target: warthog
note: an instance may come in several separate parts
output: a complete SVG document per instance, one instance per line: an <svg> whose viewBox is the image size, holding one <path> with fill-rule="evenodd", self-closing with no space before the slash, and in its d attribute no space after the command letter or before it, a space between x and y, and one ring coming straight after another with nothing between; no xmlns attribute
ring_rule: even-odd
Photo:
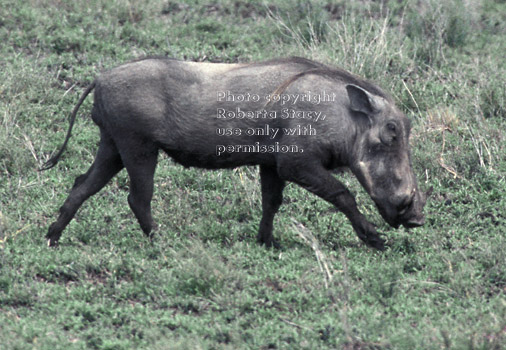
<svg viewBox="0 0 506 350"><path fill-rule="evenodd" d="M274 216L282 202L282 193L287 180L295 183L331 203L349 219L359 238L373 248L384 249L384 240L359 211L354 198L347 188L332 175L331 169L346 167L355 175L376 204L383 218L392 226L416 227L423 224L425 197L418 189L411 164L409 146L410 123L394 104L393 99L374 84L344 71L302 58L277 59L259 63L243 64L194 63L162 58L147 58L119 66L99 76L85 91L72 113L66 139L59 152L44 165L43 169L49 169L56 164L68 142L78 109L88 94L94 89L93 121L99 126L101 138L96 157L88 172L78 177L55 222L49 228L47 235L49 246L56 246L64 229L85 200L105 186L125 166L131 181L128 202L145 234L150 236L155 225L150 208L153 191L153 180L159 149L163 150L177 162L186 167L192 166L210 169L231 168L246 165L259 165L263 212L258 231L258 241L268 246L275 244L272 233Z"/></svg>

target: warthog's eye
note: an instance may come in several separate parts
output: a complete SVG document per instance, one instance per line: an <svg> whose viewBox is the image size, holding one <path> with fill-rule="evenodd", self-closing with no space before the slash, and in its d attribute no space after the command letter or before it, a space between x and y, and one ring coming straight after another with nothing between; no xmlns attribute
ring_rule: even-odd
<svg viewBox="0 0 506 350"><path fill-rule="evenodd" d="M390 146L394 142L395 142L397 138L398 128L397 124L393 121L389 121L385 126L385 127L381 133L380 137L382 142L383 143Z"/></svg>

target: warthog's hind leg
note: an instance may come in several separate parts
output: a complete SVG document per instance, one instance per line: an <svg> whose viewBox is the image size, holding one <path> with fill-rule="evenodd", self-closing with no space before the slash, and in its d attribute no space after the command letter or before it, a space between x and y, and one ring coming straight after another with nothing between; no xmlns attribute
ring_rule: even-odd
<svg viewBox="0 0 506 350"><path fill-rule="evenodd" d="M117 141L123 163L128 173L130 180L130 192L128 198L128 202L140 225L146 236L151 237L152 231L156 226L151 213L151 202L153 193L154 181L154 175L157 163L158 147L151 142L133 137L127 137L122 141Z"/></svg>
<svg viewBox="0 0 506 350"><path fill-rule="evenodd" d="M122 169L123 165L117 149L111 138L102 131L100 143L94 162L86 173L76 178L74 185L69 195L60 210L60 214L57 220L50 226L46 236L49 246L56 246L61 236L62 232L74 216L77 211L84 201L104 187L114 175Z"/></svg>

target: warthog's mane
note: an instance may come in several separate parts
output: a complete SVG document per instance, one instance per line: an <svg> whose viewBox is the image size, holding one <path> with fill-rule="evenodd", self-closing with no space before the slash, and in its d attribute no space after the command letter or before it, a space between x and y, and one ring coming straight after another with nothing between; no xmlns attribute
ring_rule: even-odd
<svg viewBox="0 0 506 350"><path fill-rule="evenodd" d="M304 76L311 75L316 75L338 81L359 86L360 87L374 95L380 96L390 102L393 100L391 96L386 93L373 83L339 68L330 67L320 63L307 59L299 57L289 57L291 58L276 59L258 63L253 63L252 66L261 66L277 64L299 64L305 66L307 69L299 73L295 74L287 79L272 92L270 96L280 95L293 83Z"/></svg>
<svg viewBox="0 0 506 350"><path fill-rule="evenodd" d="M299 79L308 75L316 75L333 80L355 85L360 87L374 95L379 96L393 103L393 98L372 82L360 77L340 68L331 67L315 61L301 57L294 56L286 58L278 58L260 62L255 62L247 64L241 64L231 70L238 70L249 67L261 67L277 65L302 65L305 70L290 77L283 82L271 93L271 96L282 94L290 85ZM130 62L136 62L151 59L160 60L170 62L184 62L177 59L161 56L148 56L133 60Z"/></svg>

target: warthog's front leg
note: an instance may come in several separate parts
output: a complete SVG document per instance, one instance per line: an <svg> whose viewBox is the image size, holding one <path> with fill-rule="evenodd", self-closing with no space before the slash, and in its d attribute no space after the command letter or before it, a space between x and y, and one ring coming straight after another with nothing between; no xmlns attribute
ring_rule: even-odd
<svg viewBox="0 0 506 350"><path fill-rule="evenodd" d="M260 168L260 174L262 198L262 208L263 212L258 234L258 241L268 247L274 246L275 247L280 246L273 238L272 232L273 226L273 219L282 202L282 193L285 185L285 181L281 179L277 173L277 170L273 167L262 165Z"/></svg>
<svg viewBox="0 0 506 350"><path fill-rule="evenodd" d="M339 181L327 170L319 164L304 164L304 166L300 166L289 169L283 169L282 173L286 179L296 183L313 193L331 203L340 211L345 214L350 221L359 238L369 246L380 250L384 250L384 241L379 235L375 228L371 223L367 221L363 214L358 210L356 202L353 196L345 186Z"/></svg>

